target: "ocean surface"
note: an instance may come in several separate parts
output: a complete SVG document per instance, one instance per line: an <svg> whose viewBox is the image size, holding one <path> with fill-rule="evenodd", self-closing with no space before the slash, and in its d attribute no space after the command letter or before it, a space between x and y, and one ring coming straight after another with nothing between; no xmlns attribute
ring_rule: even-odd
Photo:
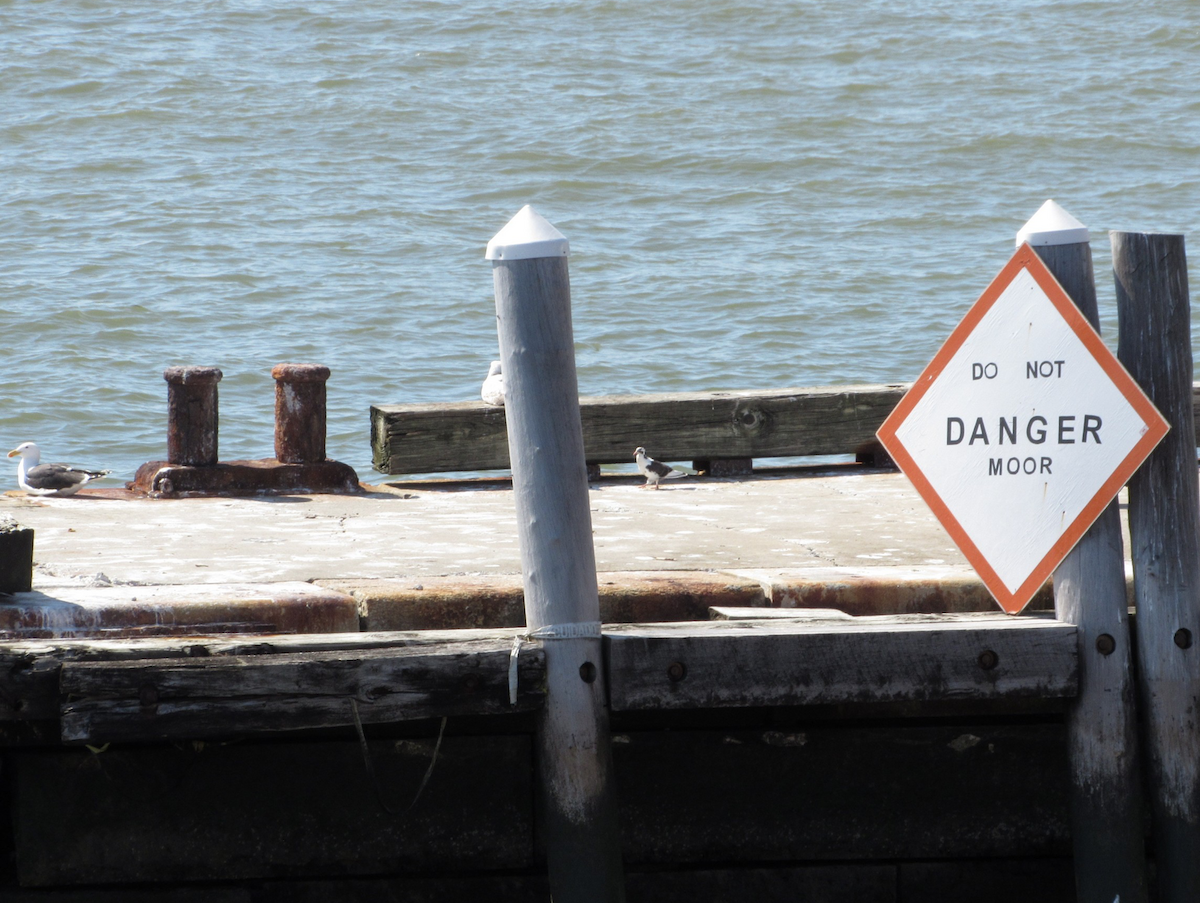
<svg viewBox="0 0 1200 903"><path fill-rule="evenodd" d="M1200 214L1200 7L1196 0L806 0L746 3L686 0L246 2L203 0L0 0L0 451L35 439L51 460L112 469L126 480L143 461L165 458L166 366L219 365L222 460L273 455L273 364L290 360L330 366L328 452L370 481L370 404L474 399L497 349L488 240L528 202L568 236L580 390L584 394L722 390L912 380L1012 253L1015 231L1050 197L1091 228L1105 339L1116 347L1108 229L1183 232L1196 253Z"/></svg>

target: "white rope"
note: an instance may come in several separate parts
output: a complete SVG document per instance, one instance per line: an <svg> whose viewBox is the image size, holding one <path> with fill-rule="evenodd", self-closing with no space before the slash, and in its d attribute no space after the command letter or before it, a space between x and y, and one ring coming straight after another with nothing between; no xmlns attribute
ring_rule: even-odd
<svg viewBox="0 0 1200 903"><path fill-rule="evenodd" d="M528 641L537 640L551 640L601 637L601 624L598 620L590 622L579 622L544 626L514 637L510 653L509 670L509 686L510 704L515 705L517 700L519 655L523 644Z"/></svg>

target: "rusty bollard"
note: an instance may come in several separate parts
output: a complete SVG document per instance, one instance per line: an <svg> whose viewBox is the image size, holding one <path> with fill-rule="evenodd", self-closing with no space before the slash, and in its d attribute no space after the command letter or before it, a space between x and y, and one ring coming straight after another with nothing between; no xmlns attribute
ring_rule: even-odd
<svg viewBox="0 0 1200 903"><path fill-rule="evenodd" d="M165 368L163 375L168 384L168 463L195 466L209 466L218 462L218 383L222 377L222 371L215 367L175 367Z"/></svg>
<svg viewBox="0 0 1200 903"><path fill-rule="evenodd" d="M272 376L276 381L275 424L275 457L280 462L298 464L316 464L326 461L326 384L331 370L325 365L282 363L273 367Z"/></svg>

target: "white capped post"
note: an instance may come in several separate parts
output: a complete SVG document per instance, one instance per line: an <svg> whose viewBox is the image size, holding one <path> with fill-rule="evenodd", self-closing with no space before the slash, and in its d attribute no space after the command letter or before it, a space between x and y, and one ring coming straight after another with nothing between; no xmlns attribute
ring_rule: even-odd
<svg viewBox="0 0 1200 903"><path fill-rule="evenodd" d="M1078 901L1144 903L1148 896L1144 848L1140 767L1119 501L1113 500L1057 568L1053 576L1056 618L1077 625L1079 641L1080 693L1067 711L1068 746L1071 775L1071 820ZM1016 244L1028 243L1097 332L1099 321L1092 259L1086 226L1052 200L1048 200L1016 235Z"/></svg>
<svg viewBox="0 0 1200 903"><path fill-rule="evenodd" d="M569 256L569 242L561 232L533 209L532 205L525 205L488 243L485 258L489 260L517 260Z"/></svg>
<svg viewBox="0 0 1200 903"><path fill-rule="evenodd" d="M625 899L609 731L596 571L574 351L566 237L527 205L488 244L486 258L492 261L502 371L505 377L505 405L529 639L544 642L547 672L547 700L539 715L536 745L539 789L551 894L556 903L614 903Z"/></svg>
<svg viewBox="0 0 1200 903"><path fill-rule="evenodd" d="M1016 247L1026 243L1032 247L1053 246L1086 243L1090 240L1087 227L1052 199L1048 199L1016 234Z"/></svg>

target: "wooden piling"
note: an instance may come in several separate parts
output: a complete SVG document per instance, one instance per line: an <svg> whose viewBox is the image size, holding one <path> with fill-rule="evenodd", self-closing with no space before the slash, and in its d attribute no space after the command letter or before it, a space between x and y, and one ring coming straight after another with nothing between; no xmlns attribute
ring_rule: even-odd
<svg viewBox="0 0 1200 903"><path fill-rule="evenodd" d="M1148 897L1135 700L1119 502L1114 499L1055 571L1053 580L1056 619L1078 625L1080 693L1066 711L1071 775L1071 815L1077 897L1083 903L1145 903ZM1018 234L1018 243L1027 240L1091 325L1098 330L1099 320L1092 257L1085 227L1055 203L1049 200Z"/></svg>
<svg viewBox="0 0 1200 903"><path fill-rule="evenodd" d="M1200 507L1191 387L1193 371L1190 307L1183 235L1114 232L1110 234L1119 318L1119 359L1170 423L1172 429L1129 482L1129 516L1135 585L1140 696L1144 714L1154 846L1160 902L1200 901L1200 646Z"/></svg>
<svg viewBox="0 0 1200 903"><path fill-rule="evenodd" d="M540 808L552 898L558 903L625 900L599 621L599 603L574 352L566 238L527 205L490 241L486 257L492 261L501 360L506 384L506 413L527 621L532 637L544 641L548 697L538 720L536 743Z"/></svg>

